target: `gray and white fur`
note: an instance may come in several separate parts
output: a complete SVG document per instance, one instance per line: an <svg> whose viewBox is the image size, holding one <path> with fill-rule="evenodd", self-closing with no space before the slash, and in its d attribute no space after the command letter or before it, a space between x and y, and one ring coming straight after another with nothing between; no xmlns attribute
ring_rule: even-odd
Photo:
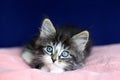
<svg viewBox="0 0 120 80"><path fill-rule="evenodd" d="M40 31L40 33L32 42L28 44L22 56L23 56L24 60L29 63L31 67L43 70L48 72L59 73L67 71L75 70L79 68L83 65L84 61L89 53L90 51L90 47L89 32L85 30L80 30L80 29L73 26L63 27L59 27L59 29L55 29L55 28L51 21L47 18L46 17L43 21Z"/></svg>

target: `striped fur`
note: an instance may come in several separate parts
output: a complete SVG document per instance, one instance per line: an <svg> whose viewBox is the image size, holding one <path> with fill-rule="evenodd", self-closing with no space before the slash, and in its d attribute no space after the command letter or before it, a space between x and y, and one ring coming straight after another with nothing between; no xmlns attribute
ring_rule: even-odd
<svg viewBox="0 0 120 80"><path fill-rule="evenodd" d="M31 66L31 67L40 69L45 71L50 72L58 73L66 71L74 70L82 66L87 56L90 52L90 48L91 48L90 44L89 32L82 29L82 30L74 26L70 26L60 27L55 29L55 28L52 23L49 19L44 19L43 23L40 30L41 30L39 35L30 43L28 44L26 48L29 49L34 57L32 60L28 60L32 62L29 62ZM62 54L64 53L62 52L66 52L70 54L66 57L63 57L63 55L68 55L66 53ZM52 48L52 52L49 52L45 49L47 49L48 46L48 50L51 50Z"/></svg>

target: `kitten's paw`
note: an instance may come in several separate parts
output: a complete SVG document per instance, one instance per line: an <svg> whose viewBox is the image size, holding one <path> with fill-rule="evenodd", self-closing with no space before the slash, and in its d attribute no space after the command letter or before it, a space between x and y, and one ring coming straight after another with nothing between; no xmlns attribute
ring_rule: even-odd
<svg viewBox="0 0 120 80"><path fill-rule="evenodd" d="M43 67L39 70L49 72L49 69L47 67Z"/></svg>
<svg viewBox="0 0 120 80"><path fill-rule="evenodd" d="M26 50L26 51L23 52L22 57L27 63L31 63L34 57L32 53L31 52Z"/></svg>

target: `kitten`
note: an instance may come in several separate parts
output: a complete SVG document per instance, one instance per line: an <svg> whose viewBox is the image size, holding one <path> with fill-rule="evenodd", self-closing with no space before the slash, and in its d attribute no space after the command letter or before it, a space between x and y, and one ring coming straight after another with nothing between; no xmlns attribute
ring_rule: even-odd
<svg viewBox="0 0 120 80"><path fill-rule="evenodd" d="M24 57L25 61L29 63L31 67L43 70L48 72L59 73L66 71L75 70L79 68L83 65L85 59L89 53L90 51L90 46L89 33L88 31L84 31L77 28L71 26L65 27L59 27L59 29L55 29L55 28L50 20L46 18L47 19L44 19L42 24L40 34L29 44L27 46L23 54L23 59Z"/></svg>

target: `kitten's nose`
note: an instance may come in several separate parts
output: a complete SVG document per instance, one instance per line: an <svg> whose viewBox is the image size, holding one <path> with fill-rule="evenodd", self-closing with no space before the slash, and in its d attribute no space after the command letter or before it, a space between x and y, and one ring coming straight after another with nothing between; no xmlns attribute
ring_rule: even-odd
<svg viewBox="0 0 120 80"><path fill-rule="evenodd" d="M56 56L58 55L54 54L52 57L53 64L56 60Z"/></svg>
<svg viewBox="0 0 120 80"><path fill-rule="evenodd" d="M57 60L52 58L53 63Z"/></svg>

